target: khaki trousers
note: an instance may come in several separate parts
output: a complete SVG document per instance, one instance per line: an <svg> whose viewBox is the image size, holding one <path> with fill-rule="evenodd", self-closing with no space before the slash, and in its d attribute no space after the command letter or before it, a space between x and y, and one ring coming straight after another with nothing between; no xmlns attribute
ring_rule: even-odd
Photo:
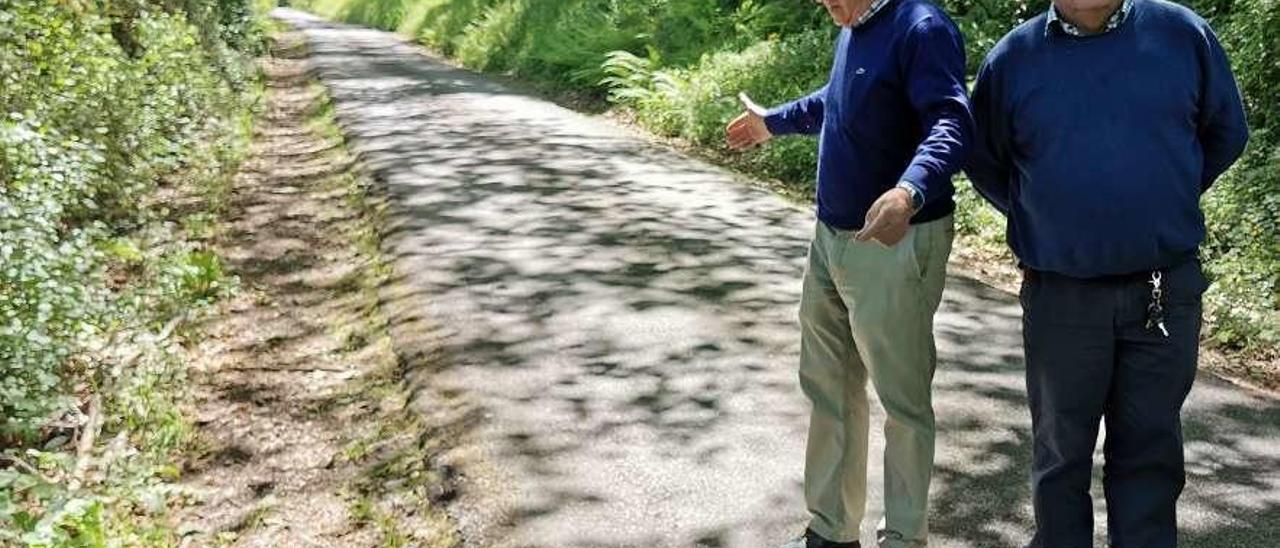
<svg viewBox="0 0 1280 548"><path fill-rule="evenodd" d="M940 303L954 232L951 217L912 226L904 240L892 247L855 241L852 232L834 229L819 221L811 248L804 281L800 317L802 331L800 385L813 405L806 454L805 493L813 531L833 542L857 541L866 505L869 411L866 383L869 377L886 411L884 468L885 518L877 531L881 547L924 546L927 541L928 493L934 457L935 423L930 392L936 361L932 319Z"/></svg>

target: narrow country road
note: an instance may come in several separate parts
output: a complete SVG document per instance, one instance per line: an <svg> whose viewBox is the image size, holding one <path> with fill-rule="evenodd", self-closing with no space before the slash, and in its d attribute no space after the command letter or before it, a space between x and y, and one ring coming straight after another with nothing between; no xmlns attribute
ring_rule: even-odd
<svg viewBox="0 0 1280 548"><path fill-rule="evenodd" d="M388 199L386 251L394 257L398 283L386 291L387 304L397 312L398 345L423 366L410 377L421 388L420 409L443 422L437 434L457 437L439 463L456 474L459 488L450 508L469 546L569 547L710 547L767 548L800 530L804 521L800 484L807 409L796 382L799 283L813 216L723 170L667 151L604 121L583 116L448 65L392 34L326 22L296 11L280 10L275 15L303 30L311 45L311 61L335 101L337 115L360 160ZM941 357L935 400L940 434L933 498L934 547L1016 548L1028 533L1029 418L1024 401L1017 299L969 279L952 277L937 327ZM1205 376L1194 390L1185 419L1189 480L1181 516L1185 547L1247 548L1280 546L1280 405ZM873 457L871 510L863 530L865 545L879 515L879 460ZM1098 496L1099 532L1106 519Z"/></svg>

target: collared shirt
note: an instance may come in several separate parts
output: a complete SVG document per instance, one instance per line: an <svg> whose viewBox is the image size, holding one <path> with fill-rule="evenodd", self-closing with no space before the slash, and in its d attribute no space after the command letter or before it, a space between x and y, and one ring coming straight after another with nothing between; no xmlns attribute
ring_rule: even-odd
<svg viewBox="0 0 1280 548"><path fill-rule="evenodd" d="M1051 5L1047 15L1046 35L1056 25L1066 34L1078 37L1091 34L1062 18L1056 6ZM1125 0L1122 4L1108 19L1104 28L1099 34L1109 32L1115 29L1125 21L1132 10L1134 0Z"/></svg>
<svg viewBox="0 0 1280 548"><path fill-rule="evenodd" d="M874 0L870 7L861 15L855 20L851 26L855 28L861 26L873 17L887 5L892 1L890 0Z"/></svg>

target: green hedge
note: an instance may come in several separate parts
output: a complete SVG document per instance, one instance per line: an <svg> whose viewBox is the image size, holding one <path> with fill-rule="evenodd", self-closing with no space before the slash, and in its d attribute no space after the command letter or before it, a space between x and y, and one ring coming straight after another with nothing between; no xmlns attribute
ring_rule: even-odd
<svg viewBox="0 0 1280 548"><path fill-rule="evenodd" d="M47 415L65 404L69 388L59 373L83 343L112 329L121 316L104 270L122 248L110 244L139 226L154 212L142 207L163 177L180 172L187 178L215 181L230 158L229 138L242 128L233 114L243 109L242 93L253 73L240 54L222 41L205 42L187 14L139 10L128 29L142 49L129 56L112 35L113 18L88 8L35 0L0 2L0 179L5 183L0 193L0 333L0 435L28 431Z"/></svg>
<svg viewBox="0 0 1280 548"><path fill-rule="evenodd" d="M632 110L640 122L652 130L722 151L722 126L738 109L733 96L745 89L763 104L781 101L819 86L827 74L834 30L819 6L795 0L303 0L294 2L328 17L398 30L476 69L509 73L560 90L584 92ZM1280 185L1280 161L1277 157L1276 112L1280 112L1280 7L1275 0L1197 0L1188 4L1213 22L1231 55L1244 90L1255 135L1248 155L1204 200L1212 231L1204 249L1214 284L1207 299L1212 337L1234 348L1275 348L1280 341L1280 231L1276 192ZM1048 0L941 0L966 35L971 75L997 40L1012 27L1048 8ZM769 147L730 158L733 165L805 188L812 186L815 157L813 143L802 139L783 139ZM960 230L986 243L999 244L1002 221L962 181L960 192Z"/></svg>
<svg viewBox="0 0 1280 548"><path fill-rule="evenodd" d="M104 3L92 0L0 0L0 545L98 545L102 538L146 540L115 528L112 508L139 496L138 484L153 488L161 463L122 457L101 485L70 475L72 437L90 400L100 401L104 419L102 440L118 434L128 440L125 454L163 454L181 443L186 428L176 407L176 381L182 370L177 347L151 337L186 311L215 297L227 286L218 260L189 228L207 221L246 145L257 75L251 56L265 43L255 5L246 0L128 0ZM163 189L175 197L179 188L204 198L182 219L158 192Z"/></svg>
<svg viewBox="0 0 1280 548"><path fill-rule="evenodd" d="M1207 305L1213 324L1213 337L1223 344L1234 346L1264 346L1273 350L1280 345L1280 253L1280 87L1280 3L1275 0L1238 0L1233 3L1223 1L1215 10L1218 33L1231 56L1243 93L1253 132L1250 146L1245 156L1228 176L1221 180L1204 201L1210 233L1204 249L1210 271L1216 282L1207 297Z"/></svg>

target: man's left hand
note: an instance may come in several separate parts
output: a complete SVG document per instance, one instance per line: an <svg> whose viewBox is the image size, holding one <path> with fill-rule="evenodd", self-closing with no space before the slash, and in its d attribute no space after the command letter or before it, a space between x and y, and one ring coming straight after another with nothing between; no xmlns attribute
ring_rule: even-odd
<svg viewBox="0 0 1280 548"><path fill-rule="evenodd" d="M863 242L875 240L886 246L892 247L904 238L909 228L910 220L914 214L912 198L909 192L902 188L893 188L886 192L872 204L868 212L862 229L855 236L857 241Z"/></svg>

